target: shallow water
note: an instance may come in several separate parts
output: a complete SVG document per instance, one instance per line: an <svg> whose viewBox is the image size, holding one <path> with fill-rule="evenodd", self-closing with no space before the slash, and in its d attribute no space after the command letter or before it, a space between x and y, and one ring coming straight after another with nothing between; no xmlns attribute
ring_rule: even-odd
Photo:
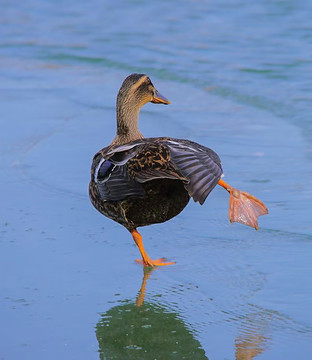
<svg viewBox="0 0 312 360"><path fill-rule="evenodd" d="M1 317L0 359L252 359L309 359L312 350L311 281L312 224L311 219L312 184L311 69L311 1L237 1L141 2L59 1L51 3L30 0L26 3L3 1L0 17L0 103L1 115L0 152L0 180L2 204L0 213ZM266 203L271 214L261 218L259 231L228 222L228 195L222 188L214 189L203 207L192 203L176 218L166 223L141 229L147 250L152 257L164 256L176 261L176 265L145 272L133 261L139 254L129 234L119 225L103 217L92 208L87 195L91 159L94 153L111 141L115 130L115 97L123 78L133 71L148 73L159 90L172 101L168 107L147 104L141 112L140 129L147 136L170 136L191 139L213 148L221 157L226 179L230 184L254 194Z"/></svg>

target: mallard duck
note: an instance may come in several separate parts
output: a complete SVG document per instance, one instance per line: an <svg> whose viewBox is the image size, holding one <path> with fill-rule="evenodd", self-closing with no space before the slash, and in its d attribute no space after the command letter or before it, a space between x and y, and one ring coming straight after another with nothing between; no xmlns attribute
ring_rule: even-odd
<svg viewBox="0 0 312 360"><path fill-rule="evenodd" d="M138 127L139 112L142 106L149 102L156 104L170 104L170 101L158 92L147 75L143 74L132 74L124 80L118 93L116 105L117 119L117 133L110 145L97 152L93 158L89 188L89 193L92 204L102 214L124 226L131 234L140 251L142 258L140 262L149 267L174 264L174 262L166 262L164 258L151 260L144 249L142 238L137 229L139 227L164 222L178 215L185 207L191 198L202 205L209 194L218 183L230 193L229 216L230 222L239 222L258 229L257 217L268 213L266 206L258 199L247 193L234 188L229 185L221 179L222 169L220 158L214 151L200 144L187 140L166 137L144 138Z"/></svg>

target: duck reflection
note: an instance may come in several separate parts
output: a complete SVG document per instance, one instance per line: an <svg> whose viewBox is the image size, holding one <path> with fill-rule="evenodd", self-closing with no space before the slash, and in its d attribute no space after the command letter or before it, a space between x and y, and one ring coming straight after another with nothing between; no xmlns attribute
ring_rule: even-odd
<svg viewBox="0 0 312 360"><path fill-rule="evenodd" d="M145 270L141 288L139 292L135 303L129 301L125 301L119 305L112 308L103 314L96 328L96 335L99 345L100 359L154 359L208 359L199 342L185 324L178 314L159 304L144 302L146 283L151 273L149 269Z"/></svg>
<svg viewBox="0 0 312 360"><path fill-rule="evenodd" d="M100 360L123 359L151 359L155 360L162 359L208 359L201 345L177 313L158 303L145 301L146 286L153 269L145 268L142 283L135 302L125 300L102 315L96 327L96 336L99 343ZM266 350L268 338L265 334L270 320L270 315L267 310L256 309L240 319L241 323L241 332L235 340L235 360L252 360Z"/></svg>

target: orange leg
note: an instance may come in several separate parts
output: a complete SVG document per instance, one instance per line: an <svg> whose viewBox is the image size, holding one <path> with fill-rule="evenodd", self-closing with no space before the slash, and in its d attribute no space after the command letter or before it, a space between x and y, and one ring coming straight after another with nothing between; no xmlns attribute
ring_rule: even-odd
<svg viewBox="0 0 312 360"><path fill-rule="evenodd" d="M218 184L224 188L230 193L229 212L229 218L231 223L235 222L239 222L246 225L253 227L258 231L258 223L257 218L268 213L266 206L258 199L252 195L248 193L234 188L229 185L220 178Z"/></svg>
<svg viewBox="0 0 312 360"><path fill-rule="evenodd" d="M131 232L131 234L134 240L140 251L142 258L142 260L136 260L136 262L141 263L145 266L153 267L156 266L160 266L171 265L175 263L176 262L165 262L166 258L162 258L155 260L151 260L150 258L145 251L144 247L143 246L142 236L140 235L136 229Z"/></svg>

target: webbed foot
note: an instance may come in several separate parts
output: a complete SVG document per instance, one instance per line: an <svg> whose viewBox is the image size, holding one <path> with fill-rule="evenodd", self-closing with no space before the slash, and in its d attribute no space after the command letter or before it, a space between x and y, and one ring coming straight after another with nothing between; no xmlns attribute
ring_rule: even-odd
<svg viewBox="0 0 312 360"><path fill-rule="evenodd" d="M148 259L150 258L144 260L138 259L135 260L136 263L142 264L145 266L150 267L159 266L163 266L172 265L176 263L174 262L168 262L167 263L166 258L162 257L164 258L160 258L155 260Z"/></svg>
<svg viewBox="0 0 312 360"><path fill-rule="evenodd" d="M252 195L246 192L237 189L232 187L225 182L221 178L219 181L219 185L223 187L230 193L229 210L229 218L231 223L235 222L239 222L246 225L254 228L257 230L259 229L258 224L257 218L262 215L268 214L268 210L264 204L264 203Z"/></svg>
<svg viewBox="0 0 312 360"><path fill-rule="evenodd" d="M235 222L239 222L246 225L254 228L257 230L259 229L258 224L257 218L268 213L266 206L258 199L252 195L246 192L233 188L232 187L230 191L229 214L229 218L231 223Z"/></svg>

